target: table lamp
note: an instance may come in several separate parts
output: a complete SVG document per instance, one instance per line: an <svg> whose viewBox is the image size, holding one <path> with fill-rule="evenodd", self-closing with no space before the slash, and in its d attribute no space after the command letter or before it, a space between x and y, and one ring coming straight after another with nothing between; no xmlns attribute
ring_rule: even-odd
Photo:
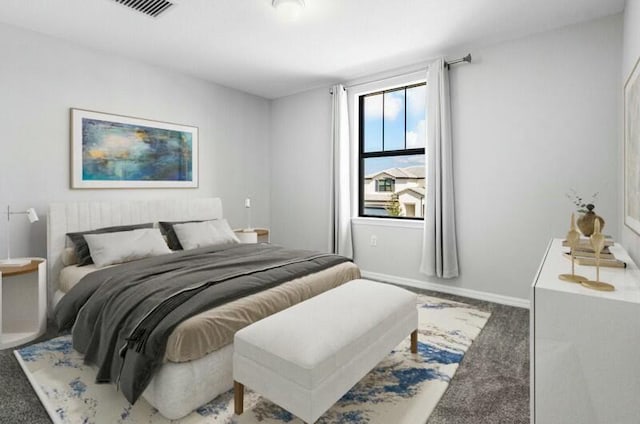
<svg viewBox="0 0 640 424"><path fill-rule="evenodd" d="M245 200L245 205L247 221L247 227L242 231L245 232L253 232L253 228L251 226L251 199L247 197Z"/></svg>
<svg viewBox="0 0 640 424"><path fill-rule="evenodd" d="M30 259L11 259L10 252L10 241L11 231L10 229L11 215L26 215L31 223L37 222L39 219L34 209L30 208L25 211L16 212L12 212L9 205L7 208L7 259L0 260L0 266L24 266L32 262Z"/></svg>

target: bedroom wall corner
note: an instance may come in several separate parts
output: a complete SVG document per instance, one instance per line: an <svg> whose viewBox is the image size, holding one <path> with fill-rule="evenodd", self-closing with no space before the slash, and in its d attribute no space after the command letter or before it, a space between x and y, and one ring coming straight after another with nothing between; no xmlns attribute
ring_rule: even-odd
<svg viewBox="0 0 640 424"><path fill-rule="evenodd" d="M12 256L46 256L46 213L50 202L173 198L218 197L222 198L225 215L234 227L246 226L244 197L252 197L252 225L270 226L269 165L270 104L269 100L138 61L72 44L65 41L3 24L0 28L0 77L2 92L0 175L0 209L10 204L13 209L35 207L41 217L41 221L33 225L18 217L12 219ZM69 108L79 108L197 126L200 138L200 160L199 189L108 190L71 190L69 183L70 147ZM6 236L6 220L0 220L0 256L5 256Z"/></svg>
<svg viewBox="0 0 640 424"><path fill-rule="evenodd" d="M329 247L330 217L331 141L331 97L328 87L313 90L273 100L271 104L271 192L271 242L291 247L327 251Z"/></svg>

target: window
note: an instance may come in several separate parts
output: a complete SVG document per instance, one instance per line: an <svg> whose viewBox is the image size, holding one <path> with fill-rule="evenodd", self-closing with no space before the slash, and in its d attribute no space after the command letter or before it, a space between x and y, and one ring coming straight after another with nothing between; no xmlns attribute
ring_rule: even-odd
<svg viewBox="0 0 640 424"><path fill-rule="evenodd" d="M414 219L423 219L425 191L426 99L426 83L419 83L370 93L358 96L359 123L358 127L359 143L359 216Z"/></svg>
<svg viewBox="0 0 640 424"><path fill-rule="evenodd" d="M391 178L386 178L382 179L376 180L376 191L379 192L394 192L394 180Z"/></svg>

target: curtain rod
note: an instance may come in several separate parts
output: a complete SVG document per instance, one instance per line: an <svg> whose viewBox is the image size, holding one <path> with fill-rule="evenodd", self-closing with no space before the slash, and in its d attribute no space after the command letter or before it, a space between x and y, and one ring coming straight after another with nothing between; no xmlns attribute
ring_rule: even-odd
<svg viewBox="0 0 640 424"><path fill-rule="evenodd" d="M351 85L344 87L344 89L349 88L357 87L362 85L369 84L386 80L391 78L400 77L412 74L418 72L416 69L412 71L408 72L397 75L387 77L379 79ZM449 61L445 61L445 66L448 66L464 62L468 63L472 63L472 57L470 53L465 56L461 58ZM333 94L333 90L330 88L330 94Z"/></svg>
<svg viewBox="0 0 640 424"><path fill-rule="evenodd" d="M472 61L472 57L470 53L465 56L461 58L450 61L445 61L445 65L451 65L464 62L471 63Z"/></svg>

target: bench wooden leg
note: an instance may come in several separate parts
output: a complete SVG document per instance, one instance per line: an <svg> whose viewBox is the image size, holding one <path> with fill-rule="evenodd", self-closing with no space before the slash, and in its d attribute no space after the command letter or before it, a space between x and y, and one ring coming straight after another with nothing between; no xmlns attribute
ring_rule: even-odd
<svg viewBox="0 0 640 424"><path fill-rule="evenodd" d="M244 385L235 381L234 382L234 398L235 414L240 415L243 413L243 407L244 389Z"/></svg>
<svg viewBox="0 0 640 424"><path fill-rule="evenodd" d="M417 353L418 335L418 330L414 330L411 334L411 353Z"/></svg>

